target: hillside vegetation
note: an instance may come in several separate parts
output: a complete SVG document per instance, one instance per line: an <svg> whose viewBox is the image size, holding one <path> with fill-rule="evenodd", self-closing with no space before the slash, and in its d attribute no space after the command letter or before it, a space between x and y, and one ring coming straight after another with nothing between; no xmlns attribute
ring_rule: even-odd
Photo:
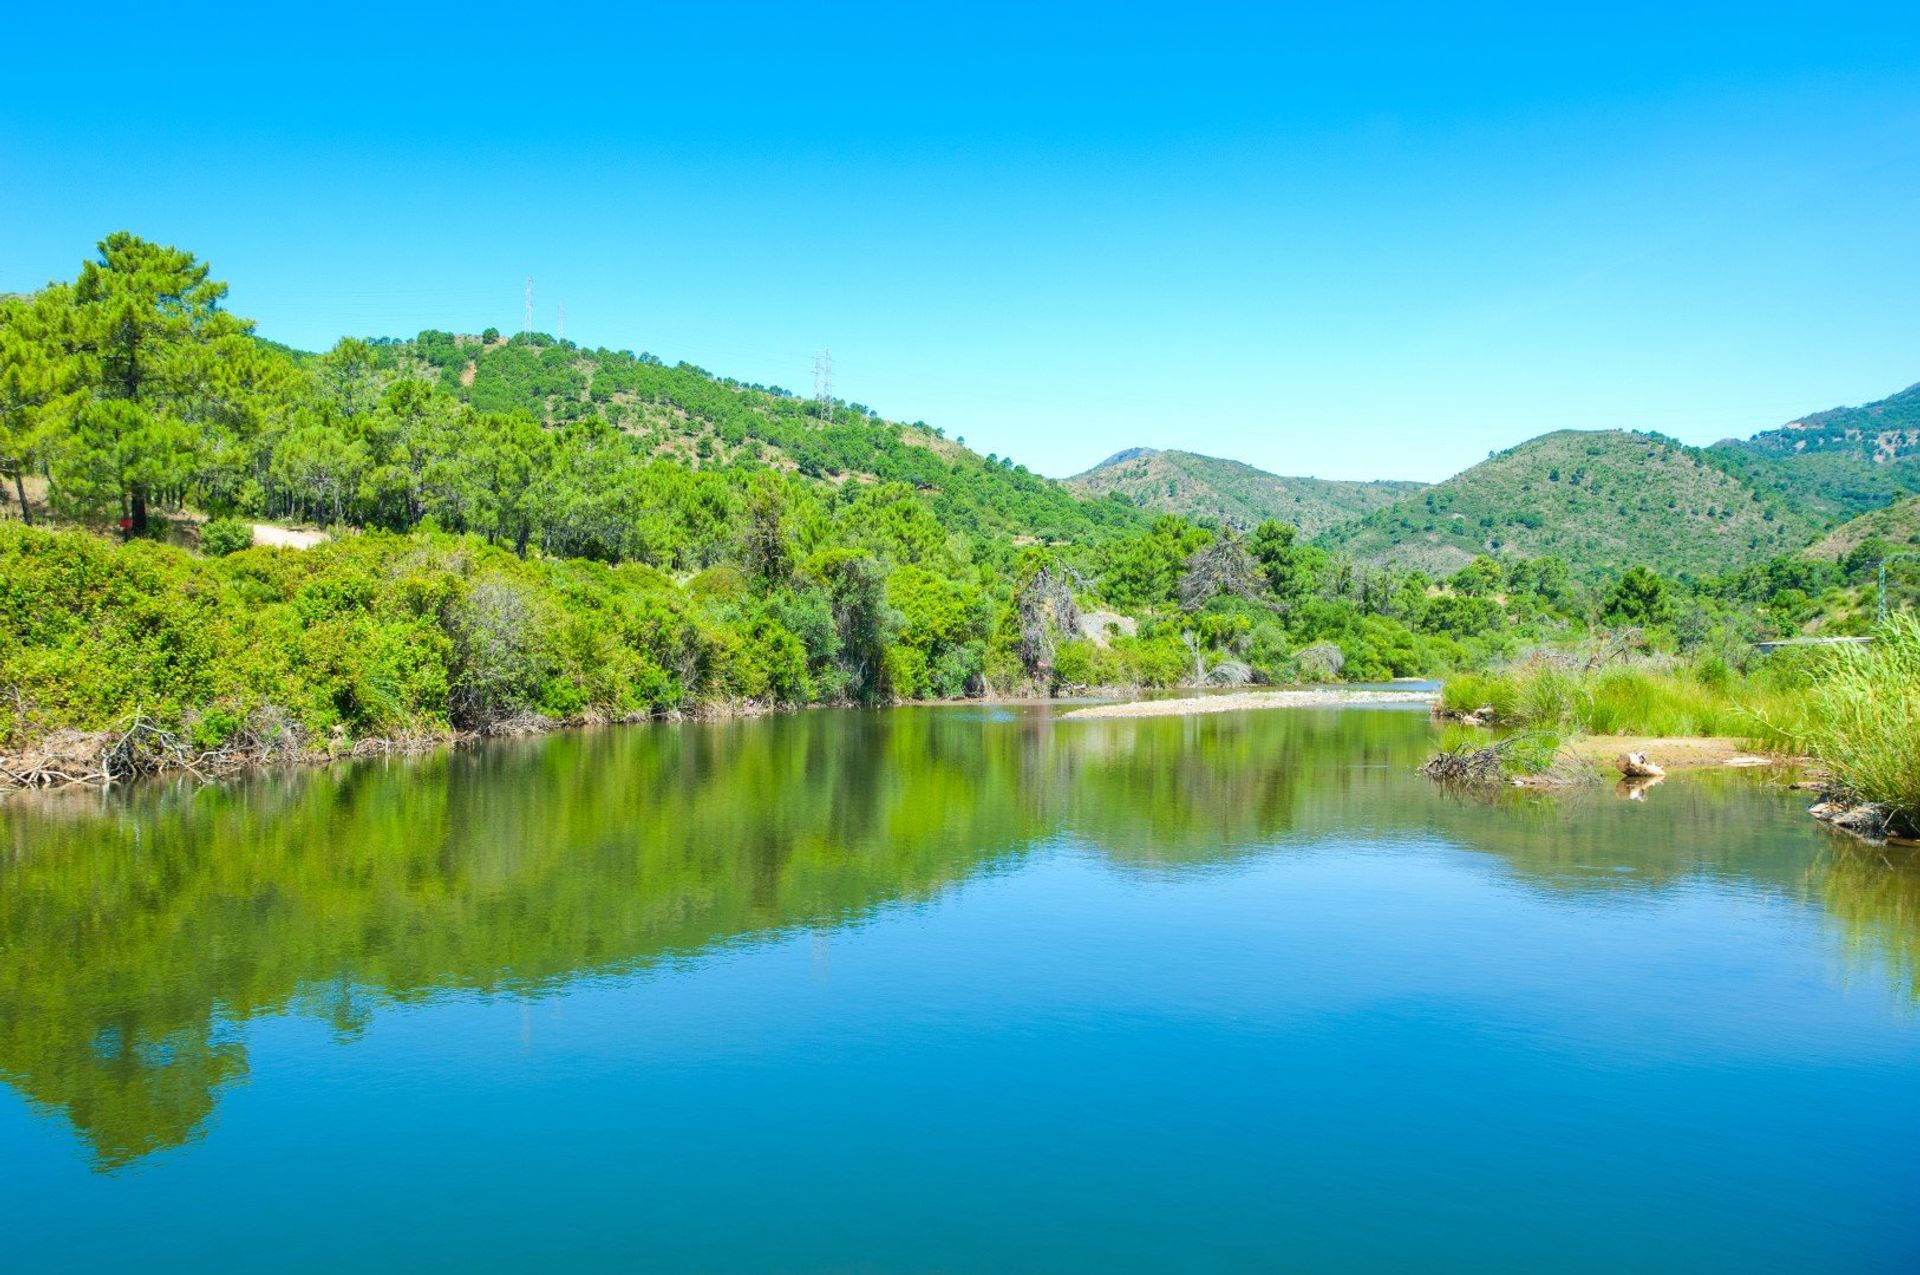
<svg viewBox="0 0 1920 1275"><path fill-rule="evenodd" d="M1274 521L1244 539L1112 498L1093 500L920 426L886 422L855 404L810 401L629 352L583 349L536 334L342 341L324 355L302 354L260 339L224 306L227 290L190 252L111 234L73 280L0 303L0 472L13 490L0 547L0 780L35 783L164 761L201 766L398 740L685 711L1135 685L1410 674L1473 660L1535 626L1573 623L1585 601L1552 573L1499 601L1333 561ZM255 523L323 524L306 551L255 545Z"/></svg>
<svg viewBox="0 0 1920 1275"><path fill-rule="evenodd" d="M1799 509L1824 520L1849 518L1889 504L1920 489L1920 384L1882 400L1859 407L1843 407L1820 412L1743 440L1722 441L1711 449L1718 458L1749 481L1777 489Z"/></svg>
<svg viewBox="0 0 1920 1275"><path fill-rule="evenodd" d="M1092 469L1066 480L1070 488L1090 497L1119 495L1137 507L1199 519L1214 520L1247 529L1269 518L1287 522L1309 537L1425 488L1426 483L1390 481L1344 481L1275 475L1240 462L1183 451L1134 448L1114 455Z"/></svg>
<svg viewBox="0 0 1920 1275"><path fill-rule="evenodd" d="M1578 572L1618 570L1623 564L1645 564L1667 574L1706 575L1731 571L1801 547L1813 538L1817 525L1777 494L1754 486L1729 473L1704 452L1658 436L1638 433L1562 431L1546 435L1505 451L1423 492L1405 498L1323 535L1321 542L1369 561L1445 574L1458 569L1482 553L1561 557Z"/></svg>
<svg viewBox="0 0 1920 1275"><path fill-rule="evenodd" d="M783 389L721 378L687 362L669 365L651 354L586 348L539 333L462 335L428 330L411 339L354 343L370 377L383 384L399 377L421 378L480 415L525 415L566 436L619 434L622 446L638 456L696 470L763 467L830 483L905 482L922 495L944 526L975 537L1018 537L1050 543L1096 540L1111 530L1145 525L1145 518L1117 502L1089 502L1005 457L978 455L931 426L886 421L863 405L801 398ZM328 358L339 364L343 351L337 349Z"/></svg>
<svg viewBox="0 0 1920 1275"><path fill-rule="evenodd" d="M0 473L12 490L0 529L0 783L41 783L178 764L213 770L277 755L317 756L404 740L655 714L1134 686L1381 678L1483 666L1534 646L1598 639L1668 649L1735 648L1834 616L1862 625L1859 566L1764 552L1770 544L1805 545L1804 527L1688 448L1635 435L1553 435L1364 518L1352 536L1461 563L1430 575L1328 551L1277 518L1240 530L1147 511L1114 493L1094 500L921 426L884 421L854 403L816 402L625 351L587 350L537 334L342 341L324 355L301 354L262 340L223 307L227 289L190 253L116 233L71 281L0 303ZM1685 580L1675 572L1738 561L1741 571ZM286 535L286 521L324 525L326 534Z"/></svg>
<svg viewBox="0 0 1920 1275"><path fill-rule="evenodd" d="M1856 557L1877 559L1885 553L1895 550L1920 550L1920 495L1906 498L1891 506L1864 514L1835 528L1805 550L1806 557L1843 562Z"/></svg>

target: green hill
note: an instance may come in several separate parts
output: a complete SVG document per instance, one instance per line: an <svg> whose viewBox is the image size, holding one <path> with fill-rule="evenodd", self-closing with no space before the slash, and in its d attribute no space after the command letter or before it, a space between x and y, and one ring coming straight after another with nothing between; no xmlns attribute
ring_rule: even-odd
<svg viewBox="0 0 1920 1275"><path fill-rule="evenodd" d="M541 334L471 336L429 330L412 339L370 341L371 356L380 371L426 376L481 413L529 413L552 428L604 422L626 436L642 453L698 469L761 464L829 483L897 481L916 487L945 527L975 536L1004 536L1049 543L1083 542L1145 524L1147 516L1122 501L1085 501L1063 485L1000 456L980 456L929 425L888 422L862 405L802 398L783 389L719 377L689 363L667 364L651 354L585 348Z"/></svg>
<svg viewBox="0 0 1920 1275"><path fill-rule="evenodd" d="M1218 520L1245 528L1270 518L1288 522L1310 536L1426 488L1421 482L1345 481L1279 476L1236 461L1182 451L1135 448L1118 453L1092 469L1066 480L1070 488L1089 497L1117 495L1143 509Z"/></svg>
<svg viewBox="0 0 1920 1275"><path fill-rule="evenodd" d="M1816 413L1745 440L1726 440L1710 449L1729 467L1756 485L1776 487L1798 510L1826 520L1852 518L1920 490L1920 384L1877 402Z"/></svg>
<svg viewBox="0 0 1920 1275"><path fill-rule="evenodd" d="M1891 548L1920 550L1920 494L1905 499L1889 507L1873 511L1851 520L1834 529L1804 551L1806 557L1830 560L1843 560L1870 541L1879 540Z"/></svg>
<svg viewBox="0 0 1920 1275"><path fill-rule="evenodd" d="M1704 452L1658 436L1635 433L1562 431L1542 436L1493 457L1442 483L1330 531L1320 541L1364 559L1439 573L1452 572L1478 554L1558 555L1579 571L1615 570L1642 563L1668 573L1718 573L1796 549L1812 538L1818 525L1777 494L1751 485Z"/></svg>

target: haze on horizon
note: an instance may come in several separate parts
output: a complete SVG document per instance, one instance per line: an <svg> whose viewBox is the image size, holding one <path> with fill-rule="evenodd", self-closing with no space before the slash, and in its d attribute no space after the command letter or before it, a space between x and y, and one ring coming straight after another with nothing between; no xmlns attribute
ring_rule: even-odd
<svg viewBox="0 0 1920 1275"><path fill-rule="evenodd" d="M892 9L569 10L552 16L330 9L323 24L239 7L184 17L147 8L17 14L15 86L0 109L0 292L72 276L99 236L119 228L194 250L234 286L230 304L276 341L323 349L340 336L521 327L522 277L536 277L537 325L588 345L641 349L740 378L807 391L814 350L832 348L838 394L1063 477L1128 446L1189 448L1294 475L1435 480L1528 437L1557 428L1647 428L1706 444L1839 404L1872 401L1920 379L1920 14L1911 5L1674 9L1648 6L1573 17L1516 5L1461 15L1411 7L1359 17L1272 9L984 11L904 15Z"/></svg>

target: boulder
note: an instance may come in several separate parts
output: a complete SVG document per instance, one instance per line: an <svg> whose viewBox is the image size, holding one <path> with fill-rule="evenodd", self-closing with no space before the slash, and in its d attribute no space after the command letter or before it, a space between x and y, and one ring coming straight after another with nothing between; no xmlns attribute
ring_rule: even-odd
<svg viewBox="0 0 1920 1275"><path fill-rule="evenodd" d="M1621 755L1616 762L1618 768L1625 777L1637 779L1648 779L1663 778L1666 773L1662 767L1650 760L1644 752L1630 752Z"/></svg>

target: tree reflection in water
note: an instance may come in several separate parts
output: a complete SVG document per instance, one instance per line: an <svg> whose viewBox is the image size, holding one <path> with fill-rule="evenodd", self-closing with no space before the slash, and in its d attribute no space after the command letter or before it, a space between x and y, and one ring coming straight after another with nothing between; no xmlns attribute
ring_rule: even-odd
<svg viewBox="0 0 1920 1275"><path fill-rule="evenodd" d="M626 972L756 937L808 929L820 936L891 904L911 903L1057 844L1095 849L1124 871L1179 872L1249 856L1339 844L1432 842L1496 855L1515 877L1546 891L1651 890L1702 877L1819 901L1855 950L1892 962L1919 996L1920 875L1911 859L1830 850L1789 801L1756 790L1748 777L1687 778L1632 806L1603 791L1467 802L1442 797L1412 773L1430 743L1425 717L1401 712L1270 712L1129 720L1062 721L1043 708L817 712L769 719L582 732L422 758L273 774L221 787L155 786L0 806L0 1050L0 1075L37 1105L63 1112L105 1169L199 1136L221 1090L248 1074L241 1026L255 1015L290 1011L326 1020L343 1043L355 1040L380 1005L461 992L536 996L581 975Z"/></svg>

